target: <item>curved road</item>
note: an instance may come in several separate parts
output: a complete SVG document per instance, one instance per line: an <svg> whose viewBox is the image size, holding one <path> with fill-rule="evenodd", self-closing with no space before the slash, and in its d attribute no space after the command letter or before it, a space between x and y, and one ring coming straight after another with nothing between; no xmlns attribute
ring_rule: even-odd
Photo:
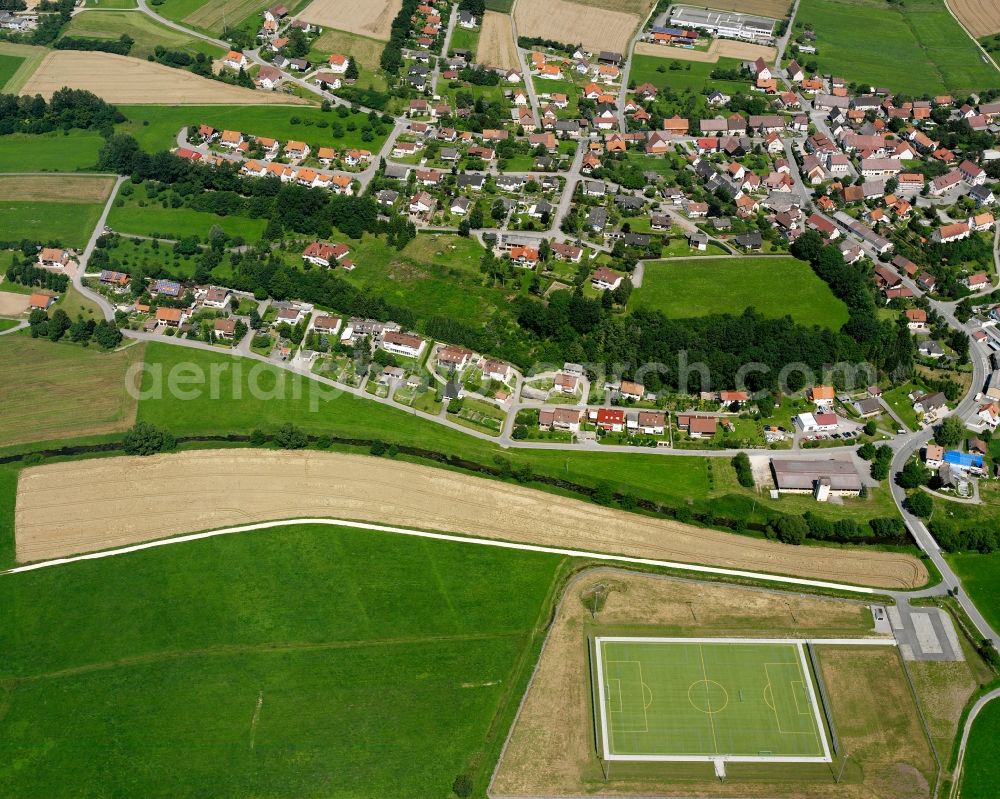
<svg viewBox="0 0 1000 799"><path fill-rule="evenodd" d="M961 797L961 789L962 773L968 741L974 721L979 714L990 701L1000 699L1000 687L985 694L977 700L971 709L967 717L962 731L955 770L952 775L952 788L951 797Z"/></svg>

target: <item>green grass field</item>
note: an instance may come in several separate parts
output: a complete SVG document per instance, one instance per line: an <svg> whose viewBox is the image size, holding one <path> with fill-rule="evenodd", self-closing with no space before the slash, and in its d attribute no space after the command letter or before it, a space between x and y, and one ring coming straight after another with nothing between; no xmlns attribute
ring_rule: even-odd
<svg viewBox="0 0 1000 799"><path fill-rule="evenodd" d="M101 215L103 204L60 202L28 202L4 199L0 199L0 216L4 221L4 237L16 241L21 239L58 242L67 247L83 249Z"/></svg>
<svg viewBox="0 0 1000 799"><path fill-rule="evenodd" d="M597 639L601 703L600 719L606 758L623 760L656 757L664 759L702 759L715 756L828 759L811 690L811 678L805 673L799 646L789 643L686 642L676 639Z"/></svg>
<svg viewBox="0 0 1000 799"><path fill-rule="evenodd" d="M746 83L712 79L710 75L714 69L740 69L741 63L738 59L721 58L715 63L688 61L666 57L670 54L665 52L664 57L649 55L634 55L628 79L635 80L637 85L648 82L660 89L668 89L679 94L689 90L699 94L707 85L734 95L737 91L745 93L747 89ZM674 70L670 69L671 60L677 60L682 68Z"/></svg>
<svg viewBox="0 0 1000 799"><path fill-rule="evenodd" d="M964 762L960 795L965 799L993 799L997 792L997 786L1000 782L1000 761L997 757L997 743L1000 739L1000 701L994 700L980 712L973 725Z"/></svg>
<svg viewBox="0 0 1000 799"><path fill-rule="evenodd" d="M892 6L878 0L802 0L795 24L810 23L817 35L817 55L809 57L817 61L820 72L837 74L848 80L868 83L919 96L943 93L961 94L997 86L1000 76L991 65L984 63L974 44L949 13L941 0L912 0Z"/></svg>
<svg viewBox="0 0 1000 799"><path fill-rule="evenodd" d="M988 554L970 553L950 554L947 559L959 576L965 589L989 624L995 628L1000 628L1000 552ZM949 509L956 503L942 503L937 506L943 510Z"/></svg>
<svg viewBox="0 0 1000 799"><path fill-rule="evenodd" d="M248 241L257 241L266 227L266 220L234 215L222 216L216 214L183 207L179 208L163 207L159 202L149 201L145 185L138 185L131 196L124 197L120 194L110 212L107 224L115 231L140 235L156 236L160 238L179 239L193 235L203 237L207 236L213 225L218 225L230 236L241 236ZM123 199L124 205L117 205Z"/></svg>
<svg viewBox="0 0 1000 799"><path fill-rule="evenodd" d="M849 319L846 307L813 272L807 263L790 258L747 257L728 259L708 260L701 258L646 262L642 287L633 292L630 306L655 308L674 318L695 317L713 313L741 314L748 306L767 316L776 318L788 315L802 324L838 329Z"/></svg>
<svg viewBox="0 0 1000 799"><path fill-rule="evenodd" d="M44 339L33 339L24 332L0 337L0 370L6 377L0 384L0 405L5 410L0 416L0 447L20 442L57 439L68 435L85 436L124 430L133 422L137 403L126 391L125 376L128 366L142 358L143 344L119 352L103 353L94 347L84 348L66 343L54 344ZM72 295L65 300L68 311L75 320L77 302Z"/></svg>
<svg viewBox="0 0 1000 799"><path fill-rule="evenodd" d="M362 87L370 86L377 90L383 90L387 87L385 77L381 70L380 59L386 42L331 28L327 28L321 35L312 41L309 60L315 63L327 61L330 55L336 53L349 55L355 60L360 72L357 84Z"/></svg>
<svg viewBox="0 0 1000 799"><path fill-rule="evenodd" d="M482 791L534 660L560 558L338 528L301 526L208 540L0 578L0 647L1 740L0 783L11 797L64 795L71 779L73 794L93 796L229 796L446 797L457 774L470 773ZM0 468L0 486L9 472Z"/></svg>
<svg viewBox="0 0 1000 799"><path fill-rule="evenodd" d="M20 59L11 72L12 61L6 60L6 67L0 66L0 91L14 94L18 92L48 53L48 49L44 47L17 44L0 40L0 53L5 59L14 58Z"/></svg>
<svg viewBox="0 0 1000 799"><path fill-rule="evenodd" d="M94 38L118 39L122 34L127 34L136 41L129 55L143 59L152 54L158 45L168 49L185 51L192 55L202 52L214 58L222 57L225 53L222 49L162 25L144 14L133 11L103 10L97 13L82 13L75 15L65 30L65 35L80 36Z"/></svg>
<svg viewBox="0 0 1000 799"><path fill-rule="evenodd" d="M22 57L15 55L0 54L0 89L2 89L21 67L25 59Z"/></svg>
<svg viewBox="0 0 1000 799"><path fill-rule="evenodd" d="M43 134L12 134L0 137L0 172L50 171L57 172L69 172L92 168L96 165L99 151L105 140L97 133L74 130L68 133L56 132Z"/></svg>
<svg viewBox="0 0 1000 799"><path fill-rule="evenodd" d="M449 46L451 50L460 49L465 49L474 55L476 52L481 28L467 29L457 25L453 30Z"/></svg>
<svg viewBox="0 0 1000 799"><path fill-rule="evenodd" d="M363 141L360 126L368 119L366 114L354 113L343 119L335 112L324 112L317 108L305 106L119 106L128 121L116 127L118 131L128 133L136 138L147 152L175 147L177 134L181 127L205 123L220 129L236 129L246 133L284 140L290 139L301 140L311 144L361 148L377 152L384 142L385 136L377 136L370 142ZM335 121L344 128L344 137L336 139L332 137L330 127ZM346 129L352 121L357 129L352 131Z"/></svg>

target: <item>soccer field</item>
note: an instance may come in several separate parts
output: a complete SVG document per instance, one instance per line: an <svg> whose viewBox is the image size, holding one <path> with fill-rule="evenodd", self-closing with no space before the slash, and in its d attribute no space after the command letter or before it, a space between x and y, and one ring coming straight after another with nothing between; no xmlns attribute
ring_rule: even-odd
<svg viewBox="0 0 1000 799"><path fill-rule="evenodd" d="M600 728L606 760L659 761L704 761L711 760L813 762L831 761L817 702L801 642L780 640L639 638L600 637L595 640L595 669L597 674Z"/></svg>

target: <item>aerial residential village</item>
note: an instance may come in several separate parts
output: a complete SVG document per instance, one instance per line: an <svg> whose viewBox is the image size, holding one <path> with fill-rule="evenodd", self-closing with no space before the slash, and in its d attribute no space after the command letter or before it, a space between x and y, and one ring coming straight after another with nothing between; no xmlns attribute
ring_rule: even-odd
<svg viewBox="0 0 1000 799"><path fill-rule="evenodd" d="M994 195L985 167L999 160L1000 102L971 97L898 98L879 86L849 86L837 75L808 74L794 58L779 70L761 58L741 63L737 92L707 90L687 116L677 95L629 77L629 59L618 52L533 48L522 72L470 63L468 51L444 51L450 5L444 1L419 6L412 21L416 47L403 51L405 77L414 94L399 118L370 112L394 128L379 152L272 138L266 130L218 130L202 123L179 131L177 156L210 164L236 161L245 178L272 178L342 194L371 193L385 218L401 216L416 228L473 235L509 265L567 281L586 269L588 291L624 302L641 277L642 260L666 255L783 253L809 229L839 249L849 265L868 259L887 309L903 313L918 342L921 363L952 363L960 354L928 300L959 297L993 288ZM477 434L515 440L635 447L703 448L737 446L796 449L889 438L909 426L931 423L949 408L944 394L914 386L895 387L891 403L877 385L842 394L821 385L807 398L775 398L780 412L773 425L754 422L755 403L735 386L670 403L636 383L609 377L596 380L574 363L533 375L446 342L430 341L387 320L343 319L303 302L259 301L223 287L160 281L133 290L126 275L108 270L90 280L145 335L197 337L327 378L373 399L406 406ZM775 21L675 7L671 14L652 18L639 39L656 47L704 48L718 36L768 43L775 38ZM280 91L289 71L333 93L357 74L349 55L335 54L319 65L281 55L291 27L316 35L280 6L264 12L261 33L276 65L253 72L258 87ZM301 259L315 269L365 270L364 260L352 257L350 241L302 241ZM485 128L460 88L487 75L498 90L506 116ZM1000 377L967 419L971 431L994 430L1000 421ZM967 251L976 268L920 260L927 248L966 240L984 245ZM968 311L978 313L977 341L1000 351L1000 309L984 301ZM973 472L983 464L962 454L947 461L949 470ZM247 69L245 56L234 50L225 60L233 69ZM455 20L473 29L482 22L465 10ZM955 120L964 120L963 135L938 132ZM843 477L847 493L862 488L854 472ZM945 453L927 453L927 465L945 464ZM789 486L805 479L785 474Z"/></svg>

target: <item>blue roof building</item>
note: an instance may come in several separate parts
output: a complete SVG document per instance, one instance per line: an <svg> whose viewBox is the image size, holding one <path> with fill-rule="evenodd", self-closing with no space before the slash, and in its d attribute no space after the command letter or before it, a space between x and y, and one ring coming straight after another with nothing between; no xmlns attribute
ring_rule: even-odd
<svg viewBox="0 0 1000 799"><path fill-rule="evenodd" d="M943 461L949 464L966 470L973 469L982 470L984 463L983 456L971 453L966 453L956 450L949 450L944 455Z"/></svg>

